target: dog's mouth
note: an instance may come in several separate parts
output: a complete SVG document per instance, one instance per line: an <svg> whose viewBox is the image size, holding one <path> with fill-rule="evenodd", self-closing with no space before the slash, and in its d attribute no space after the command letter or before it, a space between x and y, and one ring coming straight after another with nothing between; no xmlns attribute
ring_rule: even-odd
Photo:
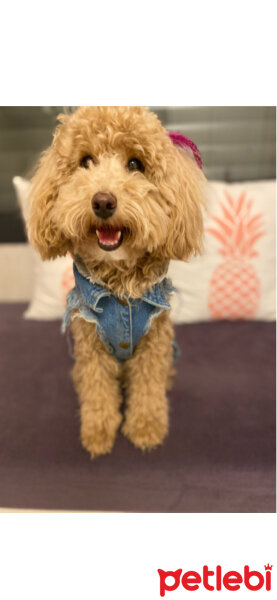
<svg viewBox="0 0 277 600"><path fill-rule="evenodd" d="M101 249L107 251L112 251L118 249L121 244L123 240L123 229L114 228L110 227L103 227L96 229L96 233L98 240L98 244Z"/></svg>

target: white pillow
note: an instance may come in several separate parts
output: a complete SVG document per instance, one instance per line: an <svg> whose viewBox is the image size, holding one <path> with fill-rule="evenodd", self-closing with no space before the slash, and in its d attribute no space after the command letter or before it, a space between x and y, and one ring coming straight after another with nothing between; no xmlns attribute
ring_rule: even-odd
<svg viewBox="0 0 277 600"><path fill-rule="evenodd" d="M74 281L71 256L62 257L49 261L42 261L38 252L32 249L33 264L34 272L34 287L31 301L27 309L24 314L24 318L38 320L53 320L62 318L65 307L65 300L67 292L74 286ZM30 182L20 177L14 177L13 182L20 207L25 223L28 218L30 209L30 200L29 196L30 188Z"/></svg>
<svg viewBox="0 0 277 600"><path fill-rule="evenodd" d="M186 263L171 261L169 274L177 291L173 296L171 317L175 323L185 323L218 319L252 319L275 320L275 205L276 185L275 181L263 181L228 184L213 181L208 185L207 210L205 218L204 254ZM24 314L25 318L50 320L61 318L64 311L66 294L74 285L71 256L60 258L53 261L42 261L38 253L33 250L35 281L32 301ZM29 195L30 183L20 177L15 177L13 181L24 219L28 218L30 204ZM255 256L248 256L246 242L243 254L239 249L243 241L250 242L251 231L248 232L252 219L253 235L260 237L253 241L251 252L255 252ZM236 253L236 258L230 256L221 256L220 251L225 250L229 235L233 243L233 249Z"/></svg>
<svg viewBox="0 0 277 600"><path fill-rule="evenodd" d="M275 320L275 216L276 182L271 181L249 182L228 184L220 182L211 182L208 187L207 202L207 212L204 219L205 223L204 252L202 256L192 259L189 263L171 262L169 273L177 290L172 299L172 318L177 323L185 323L221 319L237 320L242 319Z"/></svg>

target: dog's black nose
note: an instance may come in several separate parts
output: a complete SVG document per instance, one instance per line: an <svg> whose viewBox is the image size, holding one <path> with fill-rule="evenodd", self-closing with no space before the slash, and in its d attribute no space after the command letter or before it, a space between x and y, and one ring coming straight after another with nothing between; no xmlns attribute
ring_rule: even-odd
<svg viewBox="0 0 277 600"><path fill-rule="evenodd" d="M93 210L97 217L103 219L107 219L112 216L116 209L117 204L117 200L115 196L110 193L98 192L93 196L92 201L92 206Z"/></svg>

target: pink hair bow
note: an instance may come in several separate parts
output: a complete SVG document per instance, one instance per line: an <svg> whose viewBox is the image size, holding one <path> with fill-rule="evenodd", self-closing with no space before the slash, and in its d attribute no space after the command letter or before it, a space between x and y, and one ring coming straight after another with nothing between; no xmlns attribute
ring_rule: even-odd
<svg viewBox="0 0 277 600"><path fill-rule="evenodd" d="M167 133L169 134L169 136L173 143L174 144L178 146L183 148L185 147L189 147L192 151L195 159L200 169L202 169L203 166L201 156L199 151L195 143L191 140L185 136L178 132L175 132L171 131Z"/></svg>

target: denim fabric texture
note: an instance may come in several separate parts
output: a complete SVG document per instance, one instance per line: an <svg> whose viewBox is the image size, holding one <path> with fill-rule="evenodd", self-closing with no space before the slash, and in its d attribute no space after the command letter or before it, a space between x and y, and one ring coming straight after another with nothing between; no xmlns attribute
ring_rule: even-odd
<svg viewBox="0 0 277 600"><path fill-rule="evenodd" d="M148 291L141 299L125 298L118 298L107 289L97 284L93 283L79 272L75 264L73 268L75 280L75 286L67 296L67 304L62 327L64 332L71 319L71 312L74 308L79 310L78 316L89 322L95 323L98 334L109 352L114 355L119 361L123 361L131 357L136 346L141 337L149 331L152 320L166 310L170 310L169 297L173 289L171 281L165 278L159 283L154 285L152 291Z"/></svg>

